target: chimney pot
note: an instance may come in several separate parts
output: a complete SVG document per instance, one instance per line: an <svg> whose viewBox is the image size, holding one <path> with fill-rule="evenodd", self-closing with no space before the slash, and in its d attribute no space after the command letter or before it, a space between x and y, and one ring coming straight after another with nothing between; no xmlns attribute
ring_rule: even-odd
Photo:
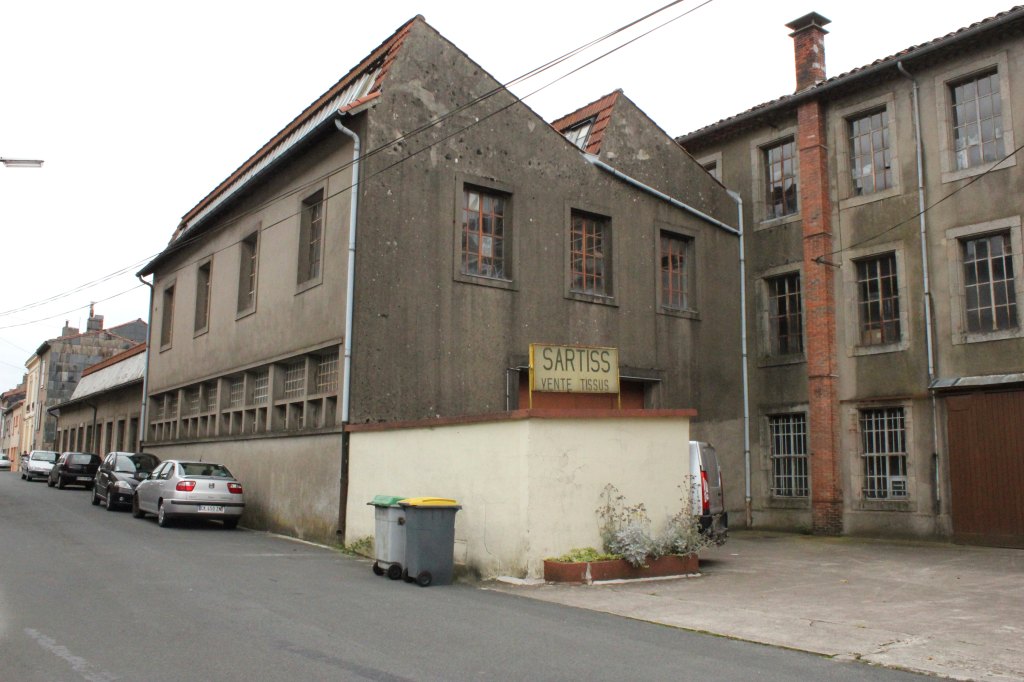
<svg viewBox="0 0 1024 682"><path fill-rule="evenodd" d="M831 21L816 12L812 12L785 25L793 31L790 35L794 40L795 62L797 92L816 85L826 79L825 64L824 37L828 32L823 28Z"/></svg>

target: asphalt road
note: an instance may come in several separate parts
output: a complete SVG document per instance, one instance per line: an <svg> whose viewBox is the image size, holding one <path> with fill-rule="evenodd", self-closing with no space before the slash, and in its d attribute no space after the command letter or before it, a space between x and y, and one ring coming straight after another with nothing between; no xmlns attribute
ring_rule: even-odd
<svg viewBox="0 0 1024 682"><path fill-rule="evenodd" d="M323 548L246 530L227 531L216 525L160 529L152 517L138 521L126 512L111 513L89 504L90 493L80 489L52 490L43 482L23 482L17 473L0 472L0 682L64 681L263 680L673 680L912 680L933 678L711 636L522 598L462 584L424 588L373 576L369 562Z"/></svg>

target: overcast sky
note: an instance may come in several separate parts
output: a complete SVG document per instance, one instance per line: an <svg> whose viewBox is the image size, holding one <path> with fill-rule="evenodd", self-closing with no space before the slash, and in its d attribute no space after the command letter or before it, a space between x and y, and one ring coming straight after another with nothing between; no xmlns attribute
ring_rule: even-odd
<svg viewBox="0 0 1024 682"><path fill-rule="evenodd" d="M503 83L663 6L667 1L577 3L524 0L506 3L459 0L389 0L360 4L341 0L124 2L59 0L5 3L3 15L3 65L0 75L0 157L45 159L43 169L0 168L0 255L3 281L0 298L0 391L16 386L24 373L24 363L43 341L58 336L65 320L83 329L91 300L108 327L147 316L148 292L133 274L166 244L180 217L285 125L407 20L417 14ZM619 87L670 135L680 135L794 90L793 47L784 24L813 10L832 20L826 40L826 67L830 77L1011 8L1010 1L892 0L685 0L620 37L594 47L571 64L575 67L670 19L681 17L525 101L548 122ZM557 77L549 73L512 88L523 97ZM87 287L82 286L121 271L120 275ZM11 312L59 296L47 304Z"/></svg>

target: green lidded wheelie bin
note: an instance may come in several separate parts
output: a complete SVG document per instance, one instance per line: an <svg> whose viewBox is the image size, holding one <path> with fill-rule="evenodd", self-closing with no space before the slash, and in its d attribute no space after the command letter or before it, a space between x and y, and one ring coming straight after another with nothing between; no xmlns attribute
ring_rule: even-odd
<svg viewBox="0 0 1024 682"><path fill-rule="evenodd" d="M405 562L406 542L405 524L406 520L405 510L397 503L405 498L401 496L377 495L367 504L375 507L375 561L371 570L377 575L386 575L393 580L399 579L402 575Z"/></svg>
<svg viewBox="0 0 1024 682"><path fill-rule="evenodd" d="M409 582L415 582L424 587L433 584L452 584L454 569L454 527L456 514L462 507L453 499L429 497L403 499L399 503L405 513L405 566L401 575Z"/></svg>

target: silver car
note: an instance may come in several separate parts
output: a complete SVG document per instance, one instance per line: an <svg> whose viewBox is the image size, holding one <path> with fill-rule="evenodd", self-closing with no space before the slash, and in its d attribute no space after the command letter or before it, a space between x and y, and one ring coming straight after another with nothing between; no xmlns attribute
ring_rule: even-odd
<svg viewBox="0 0 1024 682"><path fill-rule="evenodd" d="M59 453L52 451L34 450L27 456L23 456L22 463L23 464L21 476L22 480L30 481L35 478L48 478L50 472L59 457Z"/></svg>
<svg viewBox="0 0 1024 682"><path fill-rule="evenodd" d="M139 519L150 513L155 514L160 527L167 527L176 519L211 519L220 520L228 530L235 528L244 510L244 497L242 485L224 465L207 462L165 460L146 478L139 483L132 498L132 514Z"/></svg>

